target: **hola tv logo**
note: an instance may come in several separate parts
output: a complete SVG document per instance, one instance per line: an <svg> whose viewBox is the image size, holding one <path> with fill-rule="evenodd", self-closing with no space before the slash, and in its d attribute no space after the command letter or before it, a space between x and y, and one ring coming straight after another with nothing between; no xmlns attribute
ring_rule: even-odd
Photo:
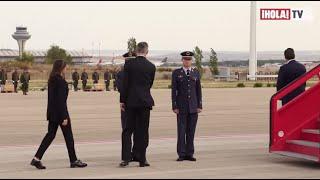
<svg viewBox="0 0 320 180"><path fill-rule="evenodd" d="M312 19L312 14L310 9L305 9L297 8L293 9L289 8L261 8L260 11L260 20L284 20L291 21L289 20L299 21L308 20Z"/></svg>

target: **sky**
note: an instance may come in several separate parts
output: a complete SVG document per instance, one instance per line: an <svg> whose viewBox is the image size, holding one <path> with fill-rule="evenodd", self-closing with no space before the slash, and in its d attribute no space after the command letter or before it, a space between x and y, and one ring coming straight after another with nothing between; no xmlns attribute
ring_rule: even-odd
<svg viewBox="0 0 320 180"><path fill-rule="evenodd" d="M148 41L151 50L192 50L196 45L207 52L211 47L217 51L249 51L250 1L234 2L221 2L217 1L213 2L200 1L188 2L175 2L169 1L157 2L133 1L127 2L100 2L96 1L80 2L10 2L0 1L0 10L1 23L0 32L0 48L18 49L17 42L11 38L16 26L22 25L27 26L32 38L26 43L26 49L48 49L50 45L55 44L69 50L98 49L100 44L100 49L126 49L128 39L133 36L139 41ZM281 51L288 47L292 47L298 50L320 50L319 44L320 36L320 2L273 2L258 2L257 4L257 17L259 17L259 8L306 8L312 12L312 20L300 22L288 21L257 21L257 51Z"/></svg>

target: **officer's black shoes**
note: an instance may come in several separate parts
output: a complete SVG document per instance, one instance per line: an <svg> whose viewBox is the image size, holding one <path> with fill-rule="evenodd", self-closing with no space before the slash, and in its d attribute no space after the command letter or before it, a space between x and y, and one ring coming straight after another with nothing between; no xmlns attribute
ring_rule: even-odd
<svg viewBox="0 0 320 180"><path fill-rule="evenodd" d="M149 167L151 165L146 161L144 162L140 162L139 165L141 167Z"/></svg>
<svg viewBox="0 0 320 180"><path fill-rule="evenodd" d="M185 157L179 157L176 161L180 162L185 160Z"/></svg>
<svg viewBox="0 0 320 180"><path fill-rule="evenodd" d="M186 159L184 160L193 161L193 162L197 161L196 158L195 158L192 156L188 156L184 158Z"/></svg>
<svg viewBox="0 0 320 180"><path fill-rule="evenodd" d="M129 166L129 161L125 161L121 162L119 166L123 168Z"/></svg>
<svg viewBox="0 0 320 180"><path fill-rule="evenodd" d="M130 162L133 162L133 160L129 161L125 161L121 162L119 166L123 168L128 167ZM139 167L149 167L150 165L147 161L143 162L136 161L134 162L139 162Z"/></svg>
<svg viewBox="0 0 320 180"><path fill-rule="evenodd" d="M82 168L87 167L87 164L82 162L81 160L78 160L76 161L72 163L71 163L70 167L73 168Z"/></svg>
<svg viewBox="0 0 320 180"><path fill-rule="evenodd" d="M41 169L46 169L46 167L42 165L41 161L36 161L38 160L33 159L30 164L38 169L43 170Z"/></svg>

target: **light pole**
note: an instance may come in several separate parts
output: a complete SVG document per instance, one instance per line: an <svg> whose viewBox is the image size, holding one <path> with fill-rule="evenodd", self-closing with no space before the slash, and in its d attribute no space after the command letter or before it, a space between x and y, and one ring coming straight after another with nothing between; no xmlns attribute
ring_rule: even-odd
<svg viewBox="0 0 320 180"><path fill-rule="evenodd" d="M257 61L256 42L256 1L251 1L250 14L250 47L249 66L249 80L256 80L257 65Z"/></svg>

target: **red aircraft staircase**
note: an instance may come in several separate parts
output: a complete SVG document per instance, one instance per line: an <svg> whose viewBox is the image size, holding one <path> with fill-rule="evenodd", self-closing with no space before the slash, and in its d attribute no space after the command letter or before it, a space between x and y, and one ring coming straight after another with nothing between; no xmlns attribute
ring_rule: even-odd
<svg viewBox="0 0 320 180"><path fill-rule="evenodd" d="M313 161L320 162L320 85L320 65L319 65L305 74L272 96L270 103L270 140L269 151L276 154ZM281 103L279 102L282 98L314 77L317 77L318 82L287 104L281 107Z"/></svg>

